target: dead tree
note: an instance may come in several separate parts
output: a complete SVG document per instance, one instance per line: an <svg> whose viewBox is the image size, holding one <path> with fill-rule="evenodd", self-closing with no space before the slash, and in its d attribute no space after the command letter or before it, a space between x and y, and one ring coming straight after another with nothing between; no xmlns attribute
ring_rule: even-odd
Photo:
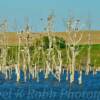
<svg viewBox="0 0 100 100"><path fill-rule="evenodd" d="M23 67L24 73L24 79L26 82L26 72L29 68L29 73L30 71L31 73L30 69L32 66L31 67L31 62L30 49L29 50L31 43L32 42L30 42L32 38L31 35L31 29L28 21L28 17L26 20L25 18L25 24L23 32L23 37L22 37L25 42L24 45L24 62L22 63L24 63ZM30 77L30 73L29 74L29 79ZM28 65L28 66L27 67L27 65Z"/></svg>
<svg viewBox="0 0 100 100"><path fill-rule="evenodd" d="M7 67L6 69L7 65L7 55L8 47L8 43L6 34L8 30L8 23L7 19L4 19L1 24L0 26L1 30L1 35L0 33L1 37L1 57L2 61L1 62L1 66L0 67L2 68L0 68L2 72L6 75L6 79L8 77L7 72Z"/></svg>
<svg viewBox="0 0 100 100"><path fill-rule="evenodd" d="M80 20L74 20L73 18L69 18L67 22L68 31L66 31L66 32L68 36L68 38L67 43L70 50L71 55L70 56L71 60L70 73L70 82L71 84L74 80L74 78L76 63L76 57L79 53L79 44L81 40L83 35L79 29L80 25Z"/></svg>
<svg viewBox="0 0 100 100"><path fill-rule="evenodd" d="M88 14L87 24L86 22L87 26L86 24L88 31L88 49L87 62L86 71L86 75L88 75L91 69L91 41L92 43L91 38L91 20L89 15Z"/></svg>
<svg viewBox="0 0 100 100"><path fill-rule="evenodd" d="M21 51L21 40L22 36L21 38L22 33L21 32L17 32L18 40L18 46L17 59L17 63L15 67L17 77L16 80L18 83L20 79L20 68L21 66L20 64L21 60L20 62L21 58L20 59Z"/></svg>
<svg viewBox="0 0 100 100"><path fill-rule="evenodd" d="M51 14L49 17L48 15L47 22L48 20L47 31L49 41L49 45L47 57L46 64L46 69L45 78L48 78L48 76L51 70L50 65L51 67L51 58L52 44L52 35L51 37L52 32L53 28L52 30L53 26L53 17L55 17Z"/></svg>

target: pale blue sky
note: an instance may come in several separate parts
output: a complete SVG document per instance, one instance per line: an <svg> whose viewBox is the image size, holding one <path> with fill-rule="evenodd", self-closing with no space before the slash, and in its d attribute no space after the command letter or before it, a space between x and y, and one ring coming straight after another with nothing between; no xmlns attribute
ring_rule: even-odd
<svg viewBox="0 0 100 100"><path fill-rule="evenodd" d="M50 12L50 11L54 10L55 12L55 30L58 31L65 31L64 23L63 20L69 16L70 11L74 13L72 14L76 17L80 18L82 20L82 24L83 22L84 24L89 12L91 15L92 25L92 29L100 29L100 0L0 0L0 20L4 17L8 18L10 24L8 25L12 26L13 20L16 18L19 25L22 26L24 21L25 16L26 17L29 17L30 21L30 24L34 27L34 31L41 31L43 29L43 25L47 24L46 23L46 18ZM44 24L41 23L40 18L44 18L45 19Z"/></svg>

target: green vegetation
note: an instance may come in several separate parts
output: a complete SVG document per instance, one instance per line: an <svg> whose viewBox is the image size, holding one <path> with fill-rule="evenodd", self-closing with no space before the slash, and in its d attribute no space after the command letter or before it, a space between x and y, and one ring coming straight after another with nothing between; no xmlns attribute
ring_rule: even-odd
<svg viewBox="0 0 100 100"><path fill-rule="evenodd" d="M93 44L95 45L91 45L90 58L92 67L93 66L100 67L100 44ZM77 63L81 63L85 64L87 62L88 56L88 45L81 45L80 48L83 48L80 52L77 58Z"/></svg>
<svg viewBox="0 0 100 100"><path fill-rule="evenodd" d="M47 54L49 46L49 40L47 36L42 37L44 38L38 39L34 42L33 40L33 45L31 45L29 49L30 51L31 60L31 64L34 64L35 62L40 65L43 66L45 65L45 62L44 62L47 56ZM96 67L100 67L100 44L93 44L95 45L91 45L91 53L90 57L91 61L91 65L94 65ZM78 47L79 47L77 51L79 51L79 55L76 58L76 65L78 66L80 64L85 64L87 63L88 55L88 45L78 45ZM55 37L56 41L55 44L57 48L57 49L61 50L62 55L63 65L64 65L68 64L68 60L67 56L66 47L65 40L62 38ZM14 62L17 63L17 58L18 60L17 56L18 50L18 46L11 46L8 48L7 63L7 64L14 63ZM56 49L53 49L51 56L55 55L55 58L57 58L57 54ZM20 57L22 57L22 54L20 54ZM55 45L52 45L52 49L53 47ZM23 49L23 46L20 48ZM23 58L20 59L23 60ZM56 61L58 60L56 59L55 59ZM21 62L22 64L22 61Z"/></svg>

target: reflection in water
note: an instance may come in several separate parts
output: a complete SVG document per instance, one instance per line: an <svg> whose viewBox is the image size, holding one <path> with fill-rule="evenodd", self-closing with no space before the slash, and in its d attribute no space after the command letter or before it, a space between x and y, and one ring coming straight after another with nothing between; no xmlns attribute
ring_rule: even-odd
<svg viewBox="0 0 100 100"><path fill-rule="evenodd" d="M52 74L52 73L49 74L48 79L45 79L44 71L39 72L38 75L39 78L37 82L37 79L32 79L32 75L27 70L26 77L26 83L24 80L24 72L21 70L20 76L21 78L19 82L20 83L16 82L16 74L15 70L13 70L11 76L9 80L9 78L5 80L5 76L6 77L4 74L0 73L0 100L4 99L15 100L21 99L28 100L41 100L39 99L45 100L49 99L50 100L67 100L72 99L77 100L77 99L81 100L83 98L84 100L88 99L95 100L100 97L100 72L96 72L98 73L94 76L91 71L90 73L87 77L83 71L82 78L83 82L80 86L78 83L78 75L81 73L75 72L75 83L74 81L71 85L68 79L66 82L66 71L63 71L65 72L61 74L61 81L58 81Z"/></svg>

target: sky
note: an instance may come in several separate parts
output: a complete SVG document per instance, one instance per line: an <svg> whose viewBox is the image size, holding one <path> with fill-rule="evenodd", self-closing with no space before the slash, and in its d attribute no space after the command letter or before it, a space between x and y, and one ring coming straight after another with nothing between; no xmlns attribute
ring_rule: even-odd
<svg viewBox="0 0 100 100"><path fill-rule="evenodd" d="M19 28L22 28L24 24L25 20L25 18L27 18L29 19L29 23L32 27L33 31L43 31L43 30L47 23L47 16L53 11L55 16L54 23L55 32L56 31L65 31L65 20L72 12L72 15L76 18L80 19L83 26L84 26L89 15L91 16L90 18L91 20L92 30L99 30L100 28L100 0L0 0L0 24L2 20L2 19L7 18L9 23L10 24L8 24L10 28L9 29L11 32L11 28L12 30L14 23L15 18L17 23L17 24ZM43 18L43 22L41 22L40 18Z"/></svg>

